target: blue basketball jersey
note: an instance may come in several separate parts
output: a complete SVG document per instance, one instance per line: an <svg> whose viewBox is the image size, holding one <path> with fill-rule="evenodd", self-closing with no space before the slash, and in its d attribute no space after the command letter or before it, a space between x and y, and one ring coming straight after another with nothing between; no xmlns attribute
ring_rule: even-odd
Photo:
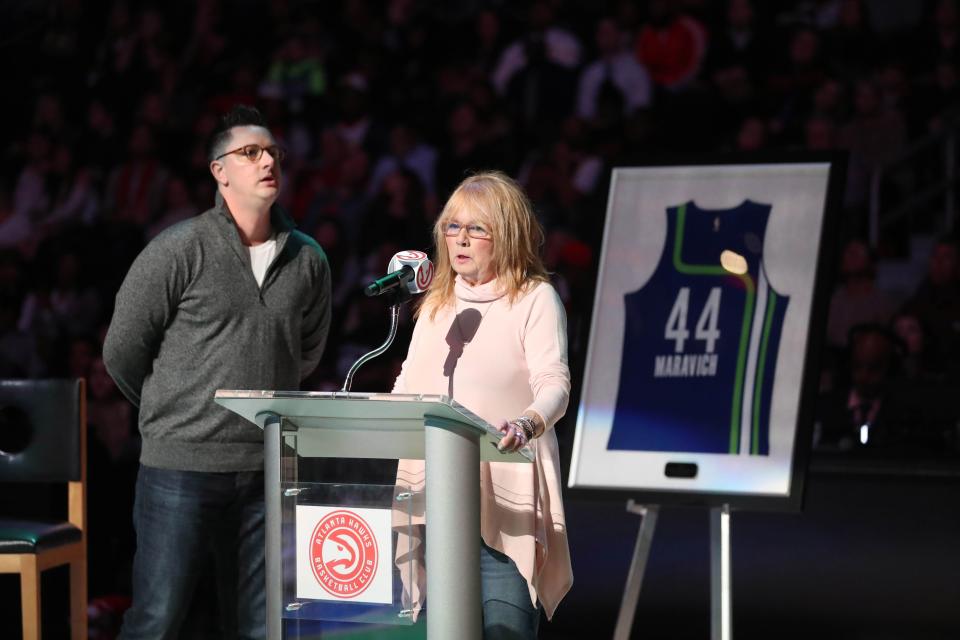
<svg viewBox="0 0 960 640"><path fill-rule="evenodd" d="M729 210L702 210L692 202L667 208L667 239L656 271L640 290L625 295L625 327L619 387L608 449L769 455L769 419L775 362L788 299L778 294L767 281L762 252L771 205L747 201Z"/></svg>

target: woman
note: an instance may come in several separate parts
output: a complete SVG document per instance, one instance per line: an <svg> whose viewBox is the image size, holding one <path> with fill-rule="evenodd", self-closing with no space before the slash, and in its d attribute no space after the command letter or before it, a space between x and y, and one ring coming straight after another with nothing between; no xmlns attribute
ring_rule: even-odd
<svg viewBox="0 0 960 640"><path fill-rule="evenodd" d="M512 179L499 172L484 172L465 179L453 192L434 226L436 275L420 307L407 357L393 392L448 395L502 431L501 450L515 450L529 444L537 456L534 464L481 463L481 586L485 637L536 638L541 605L549 619L573 582L561 498L558 446L553 426L566 410L570 385L567 361L565 314L538 255L544 234L523 191ZM423 461L400 461L397 484L417 490L423 488Z"/></svg>
<svg viewBox="0 0 960 640"><path fill-rule="evenodd" d="M932 383L943 381L944 373L939 350L932 344L933 340L920 316L907 309L901 311L894 315L890 323L890 327L900 340L902 373L903 377L908 381Z"/></svg>

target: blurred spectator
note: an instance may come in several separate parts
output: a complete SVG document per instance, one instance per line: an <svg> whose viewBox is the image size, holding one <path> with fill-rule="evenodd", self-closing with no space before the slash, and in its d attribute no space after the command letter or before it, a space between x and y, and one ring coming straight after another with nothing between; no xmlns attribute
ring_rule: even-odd
<svg viewBox="0 0 960 640"><path fill-rule="evenodd" d="M125 162L111 172L106 192L105 212L109 219L136 225L142 228L153 222L162 201L162 197L167 178L167 170L153 155L155 150L153 133L148 126L142 124L135 127L131 135L128 150L129 154Z"/></svg>
<svg viewBox="0 0 960 640"><path fill-rule="evenodd" d="M317 99L325 93L327 88L327 81L322 52L317 41L307 38L301 34L295 33L286 39L277 50L265 78L258 91L260 96L285 101L288 109L295 114L303 111L308 101ZM243 75L238 79L243 81Z"/></svg>
<svg viewBox="0 0 960 640"><path fill-rule="evenodd" d="M895 110L905 115L911 108L912 96L906 68L899 60L892 60L879 66L876 72L877 86L879 91L882 108L888 111Z"/></svg>
<svg viewBox="0 0 960 640"><path fill-rule="evenodd" d="M472 34L473 38L469 40L469 48L465 53L471 61L473 67L484 74L487 78L492 77L497 61L504 46L503 37L504 35L500 18L496 11L486 8L478 12L474 21Z"/></svg>
<svg viewBox="0 0 960 640"><path fill-rule="evenodd" d="M193 21L192 32L184 48L180 59L182 67L187 68L194 67L209 70L214 70L221 66L228 44L227 39L222 30L224 25L220 24L222 17L222 6L220 0L197 0L194 4L196 8ZM244 19L241 24L250 23L256 31L254 35L262 35L263 24L250 14L253 7L247 4ZM234 104L251 104L255 101L250 98L224 104L215 113L223 113ZM244 45L244 53L251 53L250 41L244 38L240 38ZM248 65L237 65L237 68L246 68Z"/></svg>
<svg viewBox="0 0 960 640"><path fill-rule="evenodd" d="M636 110L650 105L652 98L652 85L649 75L643 66L625 46L625 37L614 20L603 17L597 24L595 34L596 57L586 65L580 75L577 96L576 115L587 122L599 117L604 121L615 120L611 111L618 111L626 115Z"/></svg>
<svg viewBox="0 0 960 640"><path fill-rule="evenodd" d="M252 104L256 103L257 87L257 78L254 69L251 65L240 65L231 71L229 83L223 90L212 95L208 101L207 109L210 114L227 112L234 104ZM262 91L266 90L261 86Z"/></svg>
<svg viewBox="0 0 960 640"><path fill-rule="evenodd" d="M815 434L817 446L824 450L844 451L863 450L900 454L908 447L925 443L925 426L921 410L899 391L896 381L899 370L898 347L897 338L881 325L860 325L850 333L849 382L822 397L818 410L818 427Z"/></svg>
<svg viewBox="0 0 960 640"><path fill-rule="evenodd" d="M831 297L828 315L827 334L827 344L832 348L846 348L850 330L855 326L869 323L882 325L888 322L895 309L895 304L890 296L876 287L876 272L874 259L868 245L863 240L853 239L845 244L840 260L839 283Z"/></svg>
<svg viewBox="0 0 960 640"><path fill-rule="evenodd" d="M107 174L120 159L122 150L118 133L116 119L111 111L105 103L99 99L92 99L86 110L86 117L77 146L78 160L83 163L99 181L103 181Z"/></svg>
<svg viewBox="0 0 960 640"><path fill-rule="evenodd" d="M116 0L111 4L106 21L106 31L99 42L95 56L96 60L90 79L104 97L111 108L129 112L131 106L129 98L139 95L150 83L151 77L147 72L148 67L155 69L162 55L158 47L158 40L163 29L162 15L156 9L137 15L125 0Z"/></svg>
<svg viewBox="0 0 960 640"><path fill-rule="evenodd" d="M401 249L426 250L430 245L430 235L431 225L425 209L426 195L423 186L416 174L407 169L398 168L384 176L379 192L373 196L364 219L360 248L361 255L367 255L384 238L399 245ZM384 265L390 260L388 255Z"/></svg>
<svg viewBox="0 0 960 640"><path fill-rule="evenodd" d="M154 147L153 151L162 164L166 164L179 158L181 153L181 146L191 142L187 134L187 128L177 121L170 107L171 99L159 91L150 91L145 94L139 103L136 112L136 121L140 124L145 125L153 135Z"/></svg>
<svg viewBox="0 0 960 640"><path fill-rule="evenodd" d="M589 244L564 228L554 228L546 237L543 250L544 264L551 274L551 280L566 308L567 316L569 353L572 360L585 356L587 333L589 326L589 305L592 299L595 284L592 271L594 256L594 252Z"/></svg>
<svg viewBox="0 0 960 640"><path fill-rule="evenodd" d="M15 251L30 238L31 225L28 216L16 214L12 205L9 193L4 184L0 180L0 251Z"/></svg>
<svg viewBox="0 0 960 640"><path fill-rule="evenodd" d="M773 47L768 35L759 27L752 0L727 0L724 25L710 36L710 44L704 64L707 78L716 87L724 101L731 105L749 105L757 99L758 88L762 85L772 59Z"/></svg>
<svg viewBox="0 0 960 640"><path fill-rule="evenodd" d="M133 407L122 395L107 372L101 356L97 355L90 360L87 374L89 395L88 412L88 421L96 438L108 453L111 460L115 462L125 461L135 466L139 454L136 439L136 423Z"/></svg>
<svg viewBox="0 0 960 640"><path fill-rule="evenodd" d="M324 217L319 220L313 232L314 239L324 248L330 265L333 282L332 287L332 299L335 316L348 297L360 290L362 286L366 284L359 281L360 274L358 260L352 248L343 237L343 227L338 218Z"/></svg>
<svg viewBox="0 0 960 640"><path fill-rule="evenodd" d="M87 380L88 400L87 413L90 436L88 440L88 493L90 576L90 595L112 595L129 592L130 566L134 548L133 513L133 492L138 468L139 446L133 407L119 392L106 370L101 357L97 355L89 361ZM112 621L119 627L119 619Z"/></svg>
<svg viewBox="0 0 960 640"><path fill-rule="evenodd" d="M680 91L690 87L699 76L708 45L706 29L697 19L683 13L679 5L669 0L651 0L648 5L649 19L640 29L635 46L637 58L648 69L655 84L670 91Z"/></svg>
<svg viewBox="0 0 960 640"><path fill-rule="evenodd" d="M777 122L776 129L789 137L801 126L810 97L824 82L827 77L823 62L820 33L810 27L799 27L790 35L785 57L776 64L771 71L767 82L769 94L768 99L775 105Z"/></svg>
<svg viewBox="0 0 960 640"><path fill-rule="evenodd" d="M63 110L63 103L60 97L52 93L43 93L37 97L34 105L32 130L53 139L63 136L66 125Z"/></svg>
<svg viewBox="0 0 960 640"><path fill-rule="evenodd" d="M304 232L311 234L324 218L336 218L342 227L341 240L349 251L354 252L358 244L364 217L368 204L366 186L369 173L369 158L362 148L349 145L329 128L321 133L321 155L320 166L308 176L303 195L305 208L302 224Z"/></svg>
<svg viewBox="0 0 960 640"><path fill-rule="evenodd" d="M99 196L94 174L76 158L74 148L62 142L54 148L48 181L51 199L50 208L43 220L46 233L65 226L81 224L89 225L94 222L100 210Z"/></svg>
<svg viewBox="0 0 960 640"><path fill-rule="evenodd" d="M854 116L840 130L840 144L850 152L847 189L845 205L852 208L861 207L866 203L871 173L891 160L904 148L907 138L907 130L903 115L895 108L884 108L877 86L872 80L863 79L856 83L854 98Z"/></svg>
<svg viewBox="0 0 960 640"><path fill-rule="evenodd" d="M528 29L522 37L509 45L502 54L492 77L493 86L504 99L523 139L530 142L549 139L557 126L573 109L576 93L576 70L581 61L582 46L575 34L558 25L552 4L542 0L536 0L530 7L528 14Z"/></svg>
<svg viewBox="0 0 960 640"><path fill-rule="evenodd" d="M44 73L48 74L54 69L64 69L74 82L78 82L86 70L86 53L83 49L81 39L83 32L83 9L81 0L64 0L46 9L46 28L42 34L38 34L42 39L40 46L43 55L39 57Z"/></svg>
<svg viewBox="0 0 960 640"><path fill-rule="evenodd" d="M842 0L836 3L836 18L826 31L824 44L825 55L830 61L831 68L840 77L847 80L852 80L866 75L879 56L880 52L876 35L871 30L869 15L869 5L863 0Z"/></svg>
<svg viewBox="0 0 960 640"><path fill-rule="evenodd" d="M33 334L18 328L17 317L20 306L20 299L7 292L1 292L0 297L0 378L34 378L43 376L47 371L36 344L36 340Z"/></svg>
<svg viewBox="0 0 960 640"><path fill-rule="evenodd" d="M921 382L939 382L943 377L943 364L942 359L932 339L919 316L906 311L901 311L894 315L890 323L892 329L902 343L903 353L901 358L903 376L906 380Z"/></svg>
<svg viewBox="0 0 960 640"><path fill-rule="evenodd" d="M196 214L198 207L192 197L186 182L181 176L173 175L167 181L164 196L164 205L158 218L147 229L145 239L150 240L165 229Z"/></svg>
<svg viewBox="0 0 960 640"><path fill-rule="evenodd" d="M362 148L369 157L375 157L384 147L385 134L382 126L372 115L369 104L369 82L364 74L357 72L350 72L341 78L338 93L338 120L334 126L337 133L348 144Z"/></svg>
<svg viewBox="0 0 960 640"><path fill-rule="evenodd" d="M753 152L762 150L767 147L769 131L767 123L762 118L755 116L751 116L744 119L741 124L735 140L735 150L743 152Z"/></svg>
<svg viewBox="0 0 960 640"><path fill-rule="evenodd" d="M446 54L445 48L433 48L434 40L430 32L433 25L430 3L417 2L413 0L387 0L383 12L383 27L378 39L377 51L380 58L379 62L380 72L391 79L385 83L379 98L390 113L421 114L430 108L431 97L421 78L432 70L436 58ZM425 120L417 120L418 124L426 124Z"/></svg>
<svg viewBox="0 0 960 640"><path fill-rule="evenodd" d="M96 289L84 279L80 255L74 251L66 251L56 256L50 266L49 281L45 278L29 292L24 301L19 321L20 329L31 332L51 344L67 336L80 336L92 334L97 326L101 310L101 303Z"/></svg>
<svg viewBox="0 0 960 640"><path fill-rule="evenodd" d="M63 351L57 372L58 375L75 378L88 378L91 368L95 359L99 357L100 347L91 336L79 335L65 341L63 345Z"/></svg>
<svg viewBox="0 0 960 640"><path fill-rule="evenodd" d="M826 77L814 90L811 103L811 110L813 115L828 118L835 122L845 120L848 114L847 93L843 84L839 81L831 77Z"/></svg>
<svg viewBox="0 0 960 640"><path fill-rule="evenodd" d="M960 65L960 8L955 0L938 0L932 4L928 25L920 31L906 49L905 56L910 64L909 70L917 95L911 115L915 118L915 133L938 132L958 116Z"/></svg>
<svg viewBox="0 0 960 640"><path fill-rule="evenodd" d="M50 170L50 141L45 135L35 132L28 135L24 151L25 163L17 178L10 207L0 225L0 248L26 247L29 243L37 241L36 228L39 220L43 218L50 205L50 197L46 187L47 177Z"/></svg>
<svg viewBox="0 0 960 640"><path fill-rule="evenodd" d="M838 148L839 142L839 123L847 120L847 107L846 92L843 84L832 77L825 77L808 98L809 105L798 105L797 113L803 115L802 130L798 131L799 141L803 147L812 150L825 150ZM790 140L792 131L786 131L786 139Z"/></svg>
<svg viewBox="0 0 960 640"><path fill-rule="evenodd" d="M591 149L583 123L579 119L571 117L565 121L560 139L546 144L529 155L519 172L519 180L536 206L538 216L547 228L558 226L578 229L583 219L581 206L588 198L596 193L604 168L602 158Z"/></svg>
<svg viewBox="0 0 960 640"><path fill-rule="evenodd" d="M368 182L367 195L371 197L380 190L381 185L388 175L400 169L406 169L416 175L424 189L426 198L432 199L436 197L436 169L437 153L435 148L422 140L417 130L408 123L402 122L393 126L389 134L389 146L387 151L376 160Z"/></svg>
<svg viewBox="0 0 960 640"><path fill-rule="evenodd" d="M960 63L960 6L956 0L935 0L932 4L932 9L927 26L918 34L916 41L910 49L916 70L922 73L927 73L941 62L949 62L955 66Z"/></svg>
<svg viewBox="0 0 960 640"><path fill-rule="evenodd" d="M837 26L841 10L842 0L799 0L791 3L784 3L787 7L778 14L778 21L787 24L801 24L814 27L818 29L831 29Z"/></svg>
<svg viewBox="0 0 960 640"><path fill-rule="evenodd" d="M0 249L0 294L7 302L16 301L16 304L10 304L15 314L18 312L21 300L26 290L25 273L26 262L17 251L8 249Z"/></svg>
<svg viewBox="0 0 960 640"><path fill-rule="evenodd" d="M490 139L490 135L481 121L474 105L466 101L455 104L446 119L446 128L437 163L437 195L447 194L467 176L469 172L492 168L502 161L502 155Z"/></svg>
<svg viewBox="0 0 960 640"><path fill-rule="evenodd" d="M823 151L837 149L837 129L833 121L828 118L814 115L808 118L805 124L804 133L804 140L803 147L810 151Z"/></svg>
<svg viewBox="0 0 960 640"><path fill-rule="evenodd" d="M576 36L568 30L556 24L553 4L540 0L532 3L528 13L528 28L524 39L515 40L503 50L491 77L493 85L500 94L506 94L515 77L525 69L544 62L563 69L573 70L580 64L582 46Z"/></svg>
<svg viewBox="0 0 960 640"><path fill-rule="evenodd" d="M915 292L904 305L904 310L917 316L930 331L930 336L934 339L951 376L956 378L960 372L960 273L958 269L958 244L953 238L942 238L934 247L929 260L927 274Z"/></svg>
<svg viewBox="0 0 960 640"><path fill-rule="evenodd" d="M958 63L947 61L940 61L936 66L931 76L922 82L917 89L919 95L915 101L916 108L914 114L917 121L916 129L918 134L943 132L946 127L955 122L960 114L960 75Z"/></svg>

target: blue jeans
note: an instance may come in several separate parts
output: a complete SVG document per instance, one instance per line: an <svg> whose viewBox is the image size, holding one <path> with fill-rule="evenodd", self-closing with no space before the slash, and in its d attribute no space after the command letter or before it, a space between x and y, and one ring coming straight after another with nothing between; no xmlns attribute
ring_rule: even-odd
<svg viewBox="0 0 960 640"><path fill-rule="evenodd" d="M201 597L195 591L205 565L212 555L214 561L222 638L265 638L264 501L264 478L262 472L215 473L169 470L141 466L137 479L134 517L137 545L133 567L133 604L125 615L120 635L123 640L179 638L186 615L195 597Z"/></svg>
<svg viewBox="0 0 960 640"><path fill-rule="evenodd" d="M515 564L508 556L491 548L481 541L480 560L481 584L481 593L483 605L483 640L531 640L537 637L540 613L539 603L535 608L531 601L528 584L519 572Z"/></svg>

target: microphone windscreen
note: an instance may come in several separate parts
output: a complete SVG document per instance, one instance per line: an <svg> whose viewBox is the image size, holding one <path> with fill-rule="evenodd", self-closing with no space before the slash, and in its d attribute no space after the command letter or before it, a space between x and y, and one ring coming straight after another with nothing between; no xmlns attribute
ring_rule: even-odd
<svg viewBox="0 0 960 640"><path fill-rule="evenodd" d="M410 266L414 272L414 277L407 281L406 285L409 291L414 294L423 292L428 288L434 277L434 266L425 252L414 250L404 250L394 255L388 266L388 273L402 269L404 265Z"/></svg>

